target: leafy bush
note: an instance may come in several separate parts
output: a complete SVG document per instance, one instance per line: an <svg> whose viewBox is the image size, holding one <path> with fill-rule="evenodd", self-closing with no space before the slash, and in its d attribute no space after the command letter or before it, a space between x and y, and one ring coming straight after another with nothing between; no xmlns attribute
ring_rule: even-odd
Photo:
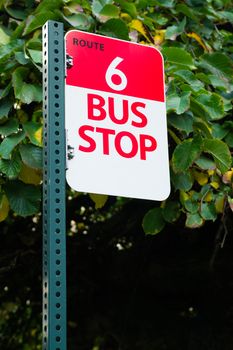
<svg viewBox="0 0 233 350"><path fill-rule="evenodd" d="M41 27L47 20L52 19L64 22L66 31L72 28L88 31L154 46L162 51L165 59L169 144L172 190L170 197L164 203L159 203L144 216L143 227L147 234L156 234L164 228L166 223L173 223L179 219L188 227L193 228L199 227L209 220L213 221L227 209L233 207L232 178L233 171L231 149L233 145L232 99L233 95L233 37L232 30L233 14L231 0L188 0L184 1L166 0L162 1L158 0L115 1L111 0L45 0L41 1L21 0L16 2L0 0L0 131L1 135L0 154L1 187L0 202L0 221L7 219L10 211L13 215L28 216L38 213L40 209L42 173L42 61L41 48L42 44ZM106 197L92 196L98 208L105 204Z"/></svg>

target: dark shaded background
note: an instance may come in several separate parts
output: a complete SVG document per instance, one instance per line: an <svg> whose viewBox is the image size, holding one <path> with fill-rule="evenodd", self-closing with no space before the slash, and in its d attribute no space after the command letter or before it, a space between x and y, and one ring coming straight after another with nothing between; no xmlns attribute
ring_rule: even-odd
<svg viewBox="0 0 233 350"><path fill-rule="evenodd" d="M162 232L155 236L145 236L141 227L142 216L155 204L149 201L131 200L115 209L115 198L110 198L105 208L96 213L88 196L81 196L68 203L68 222L75 219L79 224L79 231L72 234L68 226L67 249L68 302L68 349L93 350L166 350L233 350L233 299L233 242L230 215L228 222L228 234L223 248L218 250L216 238L221 222L210 223L197 230L185 229L183 221L177 226L170 225ZM36 224L30 219L19 219L1 225L0 266L1 299L0 318L0 348L8 350L40 349L41 313L41 242L40 221ZM80 209L83 205L87 208L85 216L80 214ZM112 216L107 219L106 212L112 212ZM215 249L217 253L211 267ZM102 216L102 221L94 219Z"/></svg>

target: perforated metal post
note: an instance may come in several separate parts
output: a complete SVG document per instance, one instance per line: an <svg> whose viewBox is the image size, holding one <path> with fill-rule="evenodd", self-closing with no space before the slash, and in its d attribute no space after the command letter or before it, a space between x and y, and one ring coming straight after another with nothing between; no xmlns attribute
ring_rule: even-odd
<svg viewBox="0 0 233 350"><path fill-rule="evenodd" d="M43 138L44 142L43 165L44 169L43 194L43 350L66 350L66 237L65 226L66 217L65 194L65 137L64 114L64 76L65 72L64 53L64 33L63 24L55 21L48 21L43 28L43 68L44 116L44 129Z"/></svg>

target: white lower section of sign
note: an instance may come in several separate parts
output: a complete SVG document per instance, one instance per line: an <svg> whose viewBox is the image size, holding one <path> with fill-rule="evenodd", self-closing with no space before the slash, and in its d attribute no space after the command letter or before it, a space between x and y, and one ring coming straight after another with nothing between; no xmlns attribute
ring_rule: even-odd
<svg viewBox="0 0 233 350"><path fill-rule="evenodd" d="M166 119L166 108L165 103L94 90L66 85L65 95L67 140L68 148L72 150L72 155L68 157L67 181L71 187L77 191L155 200L163 200L167 198L170 192L169 166Z"/></svg>

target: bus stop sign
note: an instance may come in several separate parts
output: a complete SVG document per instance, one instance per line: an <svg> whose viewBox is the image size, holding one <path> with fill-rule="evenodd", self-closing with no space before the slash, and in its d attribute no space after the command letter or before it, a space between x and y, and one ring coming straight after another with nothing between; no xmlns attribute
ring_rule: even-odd
<svg viewBox="0 0 233 350"><path fill-rule="evenodd" d="M67 181L72 188L78 191L113 195L154 200L163 200L168 197L170 190L168 149L167 136L163 59L159 51L153 47L75 30L66 33L66 47L67 67L65 87L65 121L67 133Z"/></svg>

